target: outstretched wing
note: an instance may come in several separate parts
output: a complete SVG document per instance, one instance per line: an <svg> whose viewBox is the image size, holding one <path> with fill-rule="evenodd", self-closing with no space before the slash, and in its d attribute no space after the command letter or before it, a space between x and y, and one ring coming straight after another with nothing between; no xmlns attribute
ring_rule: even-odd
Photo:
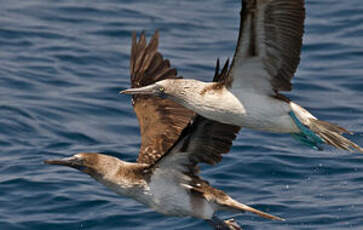
<svg viewBox="0 0 363 230"><path fill-rule="evenodd" d="M269 94L279 91L290 91L292 88L291 80L295 73L300 60L300 55L302 44L302 40L304 29L304 21L305 15L304 0L242 0L242 6L240 28L238 41L228 78L227 87L249 89Z"/></svg>
<svg viewBox="0 0 363 230"><path fill-rule="evenodd" d="M140 163L152 164L164 154L175 142L194 114L193 112L178 104L168 99L164 99L156 97L141 95L134 95L132 98L132 103L139 122L141 137L141 145L137 161ZM136 33L132 34L132 43L130 63L131 86L134 88L145 86L164 79L176 79L182 77L177 77L177 72L175 68L171 68L169 60L163 59L162 55L158 52L158 44L159 34L157 30L150 40L149 44L146 43L145 33L141 33L139 40L137 42Z"/></svg>
<svg viewBox="0 0 363 230"><path fill-rule="evenodd" d="M194 178L198 178L198 163L205 163L213 165L221 161L223 154L228 153L232 145L233 140L235 139L241 127L210 120L199 115L195 115L186 128L182 132L179 137L167 152L149 168L169 167L187 174ZM213 82L223 82L225 79L228 67L229 60L226 61L220 73L219 70L219 58L217 61Z"/></svg>
<svg viewBox="0 0 363 230"><path fill-rule="evenodd" d="M196 116L182 133L179 139L172 148L153 165L147 170L143 171L148 172L149 186L153 189L158 189L162 186L165 186L165 179L173 183L177 183L195 195L198 195L206 200L226 209L252 212L268 219L283 220L283 219L269 214L235 201L222 191L211 187L208 182L202 179L198 175L198 169L197 164L201 162L210 164L214 164L220 161L223 154L229 152L233 140L235 139L240 127L221 123L209 120L198 115ZM158 197L160 200L164 197Z"/></svg>
<svg viewBox="0 0 363 230"><path fill-rule="evenodd" d="M210 120L199 115L196 115L191 121L188 126L184 129L179 138L166 154L159 159L154 165L153 167L170 167L175 169L179 168L183 168L182 171L191 175L197 175L198 172L196 167L198 163L202 163L215 164L221 161L222 157L222 154L228 153L232 145L232 142L236 137L240 129L240 127Z"/></svg>
<svg viewBox="0 0 363 230"><path fill-rule="evenodd" d="M241 127L222 123L205 118L199 115L195 115L186 128L183 130L178 139L168 151L153 164L149 166L148 174L152 186L158 186L159 177L167 178L193 192L198 193L208 199L224 198L228 197L225 193L209 186L209 183L198 176L199 170L198 163L216 164L221 161L222 155L229 152L233 141L236 137ZM219 74L219 60L217 60L216 70L214 78L215 82L224 82L228 67L228 60Z"/></svg>

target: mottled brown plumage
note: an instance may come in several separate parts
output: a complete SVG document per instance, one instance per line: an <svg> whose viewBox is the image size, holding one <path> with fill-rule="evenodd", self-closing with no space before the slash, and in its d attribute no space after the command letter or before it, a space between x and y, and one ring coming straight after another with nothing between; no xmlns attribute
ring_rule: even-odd
<svg viewBox="0 0 363 230"><path fill-rule="evenodd" d="M138 95L133 95L134 109L138 118L141 132L142 142L138 159L138 163L146 163L153 167L155 162L159 161L163 157L165 153L170 154L176 145L183 143L181 147L178 151L184 152L188 151L192 153L190 165L193 170L199 162L211 164L217 164L222 158L221 154L227 153L230 149L233 141L241 127L221 123L209 120L193 113L189 110L181 106L170 100L157 97ZM132 37L132 45L130 61L131 83L132 87L142 87L160 80L169 79L178 79L176 69L170 70L170 64L168 60L163 60L162 56L157 50L159 36L157 30L147 46L144 33L141 33L139 41L137 42L135 32ZM226 79L229 61L228 59L220 72L219 69L219 59L216 65L214 80L218 85ZM166 73L174 72L174 74L163 75L157 74L161 72ZM153 63L158 63L158 67L153 66ZM150 69L156 70L158 71L149 71ZM157 61L152 61L156 57Z"/></svg>
<svg viewBox="0 0 363 230"><path fill-rule="evenodd" d="M221 92L225 86L226 83L225 82L227 79L228 75L229 59L227 59L221 71L219 71L220 69L220 62L218 58L217 60L215 70L215 74L213 80L214 83L209 85L201 90L200 95L204 95L205 94L209 91Z"/></svg>
<svg viewBox="0 0 363 230"><path fill-rule="evenodd" d="M258 130L281 133L290 133L299 140L306 144L317 149L321 149L320 144L325 143L341 149L353 151L363 151L361 147L342 136L340 127L326 122L315 122L316 118L306 110L283 95L278 91L287 91L292 89L291 80L299 64L304 28L305 11L304 0L242 0L242 6L240 28L238 41L231 67L228 71L228 60L224 66L218 81L208 83L190 79L165 79L143 87L125 90L121 93L136 95L149 95L167 97L206 118L220 122ZM219 59L215 70L219 73ZM145 39L141 39L143 45Z"/></svg>
<svg viewBox="0 0 363 230"><path fill-rule="evenodd" d="M215 212L219 210L242 211L248 211L269 219L278 220L282 219L247 206L234 200L222 191L211 187L208 182L199 177L198 163L217 164L222 158L222 154L228 153L240 127L224 124L204 118L166 99L139 95L133 97L133 104L140 126L142 142L137 163L126 162L108 155L96 153L80 153L65 159L44 161L49 164L69 166L88 174L102 184L119 194L128 196L165 215L182 216L190 216L206 220L218 229L228 230L236 229L236 225L222 221L214 216ZM161 54L157 52L158 36L157 31L147 46L145 34L141 34L139 41L137 43L135 33L133 36L130 66L131 78L131 86L136 87L141 87L145 85L154 83L157 79L177 79L176 70L171 70L169 62L163 59ZM219 74L219 65L217 64L215 80L221 82L226 74L226 66Z"/></svg>
<svg viewBox="0 0 363 230"><path fill-rule="evenodd" d="M174 144L167 148L166 145L154 144L160 142L160 125L172 125L175 114L171 114L167 117L172 119L156 119L150 115L157 114L146 103L159 104L160 113L164 113L168 110L160 106L165 102L173 106L177 105L166 99L140 95L133 96L134 104L134 108L139 120L143 143L141 148L138 163L149 163L149 167L144 169L144 175L147 180L151 179L156 170L160 169L164 170L170 168L171 171L178 170L187 176L183 179L179 178L179 183L183 184L193 195L191 206L198 209L201 201L200 198L213 202L228 209L234 205L234 209L244 210L244 206L242 207L222 191L209 186L209 183L199 177L199 163L215 164L221 161L223 154L228 153L232 145L232 142L236 137L241 127L210 120L198 115L194 116L178 138L174 140ZM170 73L171 71L161 69L170 67L168 60L164 61L163 68L148 66L148 63L163 63L162 55L157 52L158 35L156 31L148 46L146 46L145 37L142 32L139 43L136 42L136 36L133 34L133 46L130 64L132 87L141 87L165 79L177 79L175 70L173 75L145 74L149 68L156 69L160 72L165 73ZM217 61L214 79L214 89L220 87L222 90L223 84L227 77L229 60L227 60L220 73L219 70L219 59ZM266 218L280 219L254 209L248 210ZM144 73L138 72L134 74L134 68L144 70ZM142 61L147 66L142 68L143 64L137 64ZM157 56L157 61L153 62L153 56ZM147 146L148 153L146 152L143 146ZM138 54L145 56L144 58L139 58ZM145 136L145 132L149 131L149 135ZM178 108L181 110L189 110L182 108ZM189 113L188 119L192 113ZM172 141L169 139L168 144ZM142 102L143 106L139 106ZM163 136L164 139L168 137Z"/></svg>
<svg viewBox="0 0 363 230"><path fill-rule="evenodd" d="M134 95L132 98L134 110L137 116L139 122L141 138L141 145L138 158L138 163L144 163L151 164L164 154L175 142L194 114L193 112L178 104L168 99L142 95ZM131 87L135 88L145 86L156 82L160 80L169 79L180 79L175 68L171 68L168 60L163 58L158 51L158 44L159 34L157 30L147 45L145 35L146 34L142 33L138 42L134 32L132 36L132 44L130 60Z"/></svg>
<svg viewBox="0 0 363 230"><path fill-rule="evenodd" d="M172 167L177 166L170 163L170 159L177 158L183 154L182 160L178 163L183 165L183 173L187 175L190 179L187 183L188 187L194 196L201 197L208 200L211 200L223 206L223 202L230 197L222 191L209 186L209 183L198 176L199 172L198 163L216 164L222 160L222 154L228 153L232 145L232 142L236 137L241 127L225 124L210 120L196 114L183 131L172 147L153 164L149 166L150 172L158 168L163 161L168 161L167 165ZM220 73L219 70L219 59L216 65L214 80L218 86L225 80L228 68L228 59ZM193 205L198 205L198 202L194 202Z"/></svg>
<svg viewBox="0 0 363 230"><path fill-rule="evenodd" d="M197 163L206 163L214 165L222 160L222 154L228 153L232 145L232 142L236 137L241 127L222 123L207 119L199 115L194 115L194 117L190 119L188 126L181 132L179 137L173 142L175 144L161 154L159 154L160 158L155 161L153 167L164 157L177 150L173 149L177 147L179 152L190 152L190 159L189 163L185 162L185 164L189 164L190 175L198 173L198 170L195 171ZM219 69L219 58L216 63L215 74L213 80L217 86L225 80L227 75L229 60L226 61L224 66L220 72ZM152 152L157 152L154 148Z"/></svg>

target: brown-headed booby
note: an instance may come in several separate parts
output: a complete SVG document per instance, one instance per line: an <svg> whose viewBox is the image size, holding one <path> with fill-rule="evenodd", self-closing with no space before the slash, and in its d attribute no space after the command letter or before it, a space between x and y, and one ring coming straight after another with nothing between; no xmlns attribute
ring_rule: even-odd
<svg viewBox="0 0 363 230"><path fill-rule="evenodd" d="M233 222L220 220L214 215L217 210L242 211L248 211L272 220L283 220L282 218L260 211L235 200L222 191L211 187L208 182L199 177L198 163L217 164L221 159L223 154L228 152L240 128L236 126L209 120L198 115L168 99L139 95L134 95L133 100L133 105L139 121L142 142L137 162L133 163L124 161L112 156L96 153L79 153L71 157L57 160L46 160L46 164L68 166L86 173L102 184L119 194L130 197L162 214L176 216L190 216L205 220L213 225L217 229L229 230L238 228ZM158 33L156 32L147 46L145 36L141 33L140 41L136 42L136 34L133 34L130 66L131 76L131 83L133 87L141 87L165 79L177 79L176 70L171 68L168 60L164 60L161 54L157 51L158 43ZM215 79L221 79L225 73L217 71Z"/></svg>
<svg viewBox="0 0 363 230"><path fill-rule="evenodd" d="M232 63L225 77L218 82L209 83L187 79L166 79L144 87L125 90L120 93L135 95L139 94L166 97L209 119L246 128L281 133L289 133L302 142L317 149L321 149L321 144L325 143L340 149L363 152L361 147L341 135L344 133L353 134L338 125L319 120L302 107L282 95L278 91L290 91L292 87L291 80L299 64L304 28L305 9L303 0L242 0L241 18L238 42Z"/></svg>

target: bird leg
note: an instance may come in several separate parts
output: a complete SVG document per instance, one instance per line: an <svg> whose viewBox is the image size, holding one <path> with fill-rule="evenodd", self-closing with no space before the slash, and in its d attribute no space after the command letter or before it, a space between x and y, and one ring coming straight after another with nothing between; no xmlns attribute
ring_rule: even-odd
<svg viewBox="0 0 363 230"><path fill-rule="evenodd" d="M230 230L243 230L233 218L226 220L224 220L225 224L229 227Z"/></svg>
<svg viewBox="0 0 363 230"><path fill-rule="evenodd" d="M216 229L214 230L242 230L234 220L235 219L231 219L224 221L215 216L211 219L206 221L210 224Z"/></svg>

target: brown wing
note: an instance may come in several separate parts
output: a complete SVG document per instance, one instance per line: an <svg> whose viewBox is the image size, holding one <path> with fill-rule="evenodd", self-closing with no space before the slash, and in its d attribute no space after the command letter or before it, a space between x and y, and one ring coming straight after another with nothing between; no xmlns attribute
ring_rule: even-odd
<svg viewBox="0 0 363 230"><path fill-rule="evenodd" d="M200 162L202 163L215 164L221 161L222 157L222 154L228 153L232 145L232 142L236 137L240 129L239 126L230 125L210 120L201 116L197 115L193 120L189 126L184 130L181 136L182 140L182 145L181 145L173 151L187 152L191 161L191 165L195 165Z"/></svg>
<svg viewBox="0 0 363 230"><path fill-rule="evenodd" d="M222 160L222 154L228 153L232 145L232 142L236 137L241 127L221 123L207 119L197 114L185 129L184 129L179 138L166 154L163 155L155 164L150 166L151 169L161 168L164 169L170 169L179 171L192 178L192 180L183 182L188 184L193 187L196 183L201 183L202 181L198 176L199 169L198 167L198 163L205 163L214 165Z"/></svg>
<svg viewBox="0 0 363 230"><path fill-rule="evenodd" d="M175 178L176 182L188 189L192 192L196 192L208 200L212 197L225 197L225 193L209 186L209 183L199 177L199 163L215 164L221 161L222 155L228 153L232 145L233 140L235 139L241 127L220 123L219 122L207 119L199 115L195 115L193 119L189 123L187 127L183 130L178 139L170 149L153 164L149 166L148 175L151 180L160 176L160 171L156 170L160 168L162 172L173 172L178 171L184 174L186 176ZM229 59L227 60L221 72L219 72L219 60L217 60L215 75L213 81L218 82L222 82L225 80L228 68Z"/></svg>
<svg viewBox="0 0 363 230"><path fill-rule="evenodd" d="M294 75L300 60L300 55L302 44L302 40L304 29L304 21L305 15L304 0L242 0L241 22L238 41L230 72L227 86L232 87L235 81L240 81L236 84L245 88L253 88L268 93L272 93L278 91L288 91L292 89L291 80Z"/></svg>
<svg viewBox="0 0 363 230"><path fill-rule="evenodd" d="M140 163L152 164L166 152L175 142L194 114L193 112L167 99L141 95L134 95L132 98L133 106L139 122L141 137L141 145L137 161ZM131 86L134 88L148 85L160 80L167 79L174 79L178 78L176 69L170 67L169 61L163 58L161 54L157 51L158 47L158 43L159 35L157 30L147 45L145 35L146 34L142 33L138 42L136 38L136 33L133 33L130 63Z"/></svg>
<svg viewBox="0 0 363 230"><path fill-rule="evenodd" d="M147 177L150 182L149 184L152 189L158 187L160 179L163 181L167 179L171 180L193 193L193 197L201 196L200 197L223 208L231 210L248 211L270 219L283 220L283 219L258 210L238 202L229 197L226 193L210 186L208 182L199 177L197 164L201 162L212 164L219 162L222 158L222 154L229 152L232 142L235 138L240 128L236 126L224 124L209 120L198 115L196 116L182 133L179 139L172 148L153 165L147 170L142 172L148 172Z"/></svg>
<svg viewBox="0 0 363 230"><path fill-rule="evenodd" d="M205 118L199 115L195 115L186 128L182 132L179 137L166 153L149 168L162 167L172 167L175 169L179 169L190 176L199 181L198 172L198 163L216 164L222 160L222 154L228 153L232 145L232 142L236 137L241 127L222 123ZM220 73L219 69L219 58L217 61L213 82L224 82L227 73L229 60L227 59Z"/></svg>

